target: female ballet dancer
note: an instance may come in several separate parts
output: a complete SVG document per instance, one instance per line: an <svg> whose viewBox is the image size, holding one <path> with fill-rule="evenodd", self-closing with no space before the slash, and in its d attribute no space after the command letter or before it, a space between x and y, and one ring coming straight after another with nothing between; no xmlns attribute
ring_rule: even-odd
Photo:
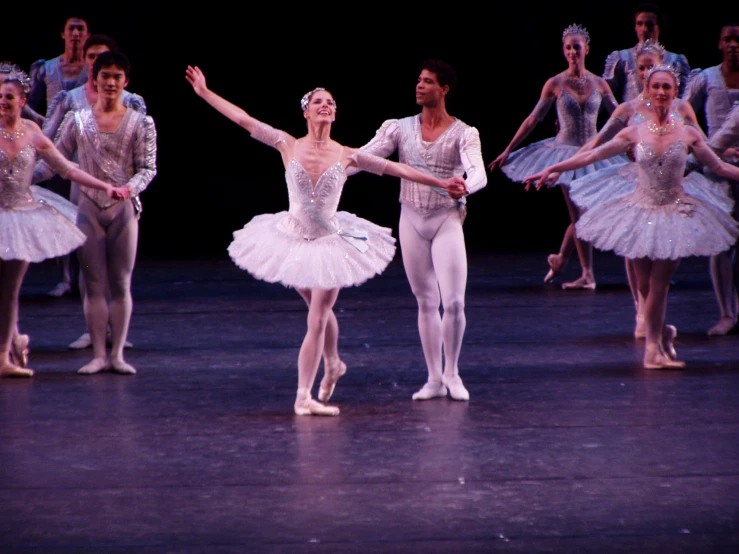
<svg viewBox="0 0 739 554"><path fill-rule="evenodd" d="M257 216L235 233L228 250L234 262L257 278L296 289L308 306L307 330L298 355L298 386L294 409L297 415L339 415L339 407L322 404L331 397L337 381L347 370L338 353L338 324L333 310L340 288L358 285L383 271L395 254L395 241L390 230L348 213L336 211L347 175L362 171L390 175L445 189L453 198L460 198L468 192L462 177L453 177L443 181L406 165L390 161L340 144L330 138L331 127L336 115L336 104L330 92L320 87L308 92L300 102L307 125L307 135L297 138L257 120L238 107L208 89L204 75L198 67L187 66L186 77L196 93L218 111L250 132L252 137L278 150L282 157L290 200L289 211ZM320 385L318 401L312 399L311 394L322 354L324 358L324 376Z"/></svg>
<svg viewBox="0 0 739 554"><path fill-rule="evenodd" d="M585 69L585 58L589 51L590 38L587 30L579 25L570 25L562 34L563 52L569 68L546 81L539 100L531 114L524 120L508 146L488 167L491 171L498 167L512 180L520 182L529 175L573 155L589 140L596 135L596 124L601 108L605 108L609 114L616 108L617 103L606 81ZM551 282L563 269L573 250L577 250L582 270L581 276L574 281L562 284L562 289L595 289L596 284L592 268L592 248L576 237L574 226L579 214L576 206L572 203L565 187L561 188L571 221L567 228L558 253L549 255L547 260L550 268L544 279L545 284ZM518 150L514 150L544 118L554 103L556 107L559 131L555 137L536 142ZM611 160L600 160L576 171L569 171L559 176L558 183L563 184L601 168L627 160L622 157Z"/></svg>
<svg viewBox="0 0 739 554"><path fill-rule="evenodd" d="M21 285L29 264L64 255L74 250L85 242L86 237L70 219L46 201L33 197L30 186L37 157L41 157L63 177L73 179L82 185L106 191L112 199L118 195L112 186L84 172L63 157L35 123L21 117L30 85L29 79L22 70L9 71L0 87L0 242L3 246L0 250L0 377L31 377L34 371L26 367L28 341L25 335L18 335L18 308Z"/></svg>
<svg viewBox="0 0 739 554"><path fill-rule="evenodd" d="M687 194L682 185L688 151L723 178L739 179L739 169L719 159L706 143L702 132L674 117L674 103L678 89L678 77L670 66L659 65L651 69L647 78L647 87L652 109L646 121L623 129L610 141L593 150L579 153L526 178L528 185L546 183L551 172L570 171L598 160L616 156L632 149L639 167L638 182L633 192L619 198L608 198L584 211L576 225L577 234L601 250L608 250L632 260L639 292L644 299L643 309L646 333L643 366L648 369L685 367L685 363L678 360L674 345L676 328L665 325L668 292L671 278L681 258L689 256L709 256L730 248L739 236L739 224L722 207Z"/></svg>
<svg viewBox="0 0 739 554"><path fill-rule="evenodd" d="M636 91L634 98L619 105L598 134L581 148L579 152L591 150L610 140L621 130L629 125L635 125L647 120L652 112L652 105L645 87L647 74L655 66L664 62L665 51L661 44L646 39L636 50L636 69L633 85ZM618 198L634 192L638 181L638 165L626 160L624 163L604 168L580 178L572 180L567 186L571 199L581 211L610 198ZM717 205L730 215L733 203L729 193L728 185L724 182L711 180L699 172L690 172L683 180L682 185L687 194ZM635 305L636 325L634 331L635 338L645 338L644 318L642 313L643 301L639 294L632 259L625 258L626 275ZM683 99L675 98L672 104L672 117L701 131L696 115L691 105ZM547 180L547 184L556 182L560 174L552 173ZM536 189L543 188L541 183Z"/></svg>

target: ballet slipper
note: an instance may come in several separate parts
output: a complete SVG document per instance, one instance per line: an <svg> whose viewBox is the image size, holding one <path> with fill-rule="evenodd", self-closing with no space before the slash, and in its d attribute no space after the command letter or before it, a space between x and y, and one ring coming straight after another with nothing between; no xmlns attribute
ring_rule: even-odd
<svg viewBox="0 0 739 554"><path fill-rule="evenodd" d="M91 338L89 333L85 332L77 339L70 344L69 344L68 348L73 349L83 349L87 348L91 346Z"/></svg>
<svg viewBox="0 0 739 554"><path fill-rule="evenodd" d="M136 374L136 369L131 365L120 358L112 359L110 363L110 367L111 371L119 374L128 375L132 375Z"/></svg>
<svg viewBox="0 0 739 554"><path fill-rule="evenodd" d="M582 276L574 281L568 282L562 284L562 290L595 290L596 284L594 278Z"/></svg>
<svg viewBox="0 0 739 554"><path fill-rule="evenodd" d="M677 330L675 326L671 325L665 325L662 337L662 345L661 345L664 355L669 359L673 361L677 359L677 354L674 345L674 341L677 336Z"/></svg>
<svg viewBox="0 0 739 554"><path fill-rule="evenodd" d="M643 315L637 313L636 320L636 324L634 332L634 339L642 339L646 338L646 324Z"/></svg>
<svg viewBox="0 0 739 554"><path fill-rule="evenodd" d="M707 331L708 336L722 336L727 334L733 329L736 324L735 320L728 316L724 316L720 318L717 324Z"/></svg>
<svg viewBox="0 0 739 554"><path fill-rule="evenodd" d="M11 363L8 363L0 365L0 377L29 377L33 376L34 372L32 369L20 367Z"/></svg>
<svg viewBox="0 0 739 554"><path fill-rule="evenodd" d="M469 401L469 391L465 388L459 375L455 375L451 378L447 378L446 375L442 379L442 383L447 387L450 395L454 400L463 401Z"/></svg>
<svg viewBox="0 0 739 554"><path fill-rule="evenodd" d="M347 367L345 363L338 358L338 362L334 364L330 364L324 359L324 375L319 388L318 399L322 402L328 401L332 395L338 379L346 373Z"/></svg>
<svg viewBox="0 0 739 554"><path fill-rule="evenodd" d="M429 400L435 398L447 397L447 387L442 383L435 383L430 381L425 383L421 389L412 395L412 400Z"/></svg>
<svg viewBox="0 0 739 554"><path fill-rule="evenodd" d="M29 348L28 347L30 340L29 334L18 334L13 337L11 353L15 361L15 364L23 368L27 367L28 363Z"/></svg>
<svg viewBox="0 0 739 554"><path fill-rule="evenodd" d="M670 359L659 351L659 349L650 349L652 348L646 350L643 362L643 367L646 369L681 369L685 367L685 362Z"/></svg>
<svg viewBox="0 0 739 554"><path fill-rule="evenodd" d="M545 284L552 282L557 275L564 269L564 262L560 254L551 254L547 257L547 261L550 267L550 268L544 279Z"/></svg>
<svg viewBox="0 0 739 554"><path fill-rule="evenodd" d="M294 406L294 411L296 415L305 416L313 415L326 416L338 416L340 412L339 408L334 406L327 406L312 399L309 394L304 394L298 393Z"/></svg>
<svg viewBox="0 0 739 554"><path fill-rule="evenodd" d="M103 358L94 358L92 361L80 368L77 372L78 374L89 375L95 374L109 369L110 365L107 359Z"/></svg>

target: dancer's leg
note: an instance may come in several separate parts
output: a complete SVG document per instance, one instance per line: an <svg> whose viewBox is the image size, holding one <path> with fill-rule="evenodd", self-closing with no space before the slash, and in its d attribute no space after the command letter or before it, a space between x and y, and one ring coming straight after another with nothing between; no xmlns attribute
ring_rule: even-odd
<svg viewBox="0 0 739 554"><path fill-rule="evenodd" d="M33 375L33 370L20 367L10 361L11 342L17 330L20 291L23 279L29 266L28 262L17 260L0 260L0 377L29 377Z"/></svg>
<svg viewBox="0 0 739 554"><path fill-rule="evenodd" d="M710 270L713 287L718 302L720 313L720 320L708 331L708 335L725 335L734 327L737 321L737 291L734 281L734 266L735 247L730 250L710 257Z"/></svg>
<svg viewBox="0 0 739 554"><path fill-rule="evenodd" d="M431 244L431 250L433 265L438 282L443 309L442 328L444 367L442 382L447 386L452 397L457 400L469 401L469 394L459 375L458 363L466 325L465 308L465 294L467 278L467 261L463 230L459 212L455 207L448 211Z"/></svg>
<svg viewBox="0 0 739 554"><path fill-rule="evenodd" d="M91 201L83 196L80 200L77 224L87 238L84 244L77 250L85 284L85 293L83 297L83 306L87 327L90 334L93 352L93 360L77 371L82 374L93 374L104 370L109 367L105 349L106 329L109 316L108 304L105 293L108 278L106 229L103 225L106 214Z"/></svg>
<svg viewBox="0 0 739 554"><path fill-rule="evenodd" d="M641 339L646 337L646 330L644 320L643 308L644 304L644 298L641 294L637 285L637 280L633 260L624 257L625 266L625 270L630 291L634 302L636 323L634 331L634 338Z"/></svg>
<svg viewBox="0 0 739 554"><path fill-rule="evenodd" d="M122 202L110 209L116 212L107 230L108 274L108 288L103 292L109 296L109 313L112 343L111 352L111 367L115 372L125 374L136 374L135 368L123 360L123 351L129 328L133 304L131 293L131 280L134 267L137 249L139 224L131 201Z"/></svg>
<svg viewBox="0 0 739 554"><path fill-rule="evenodd" d="M310 292L310 301L307 320L307 331L300 349L298 360L298 389L294 409L297 415L339 415L339 408L326 406L311 399L311 394L321 357L324 350L325 334L331 312L339 293L339 289L325 290L315 289Z"/></svg>
<svg viewBox="0 0 739 554"><path fill-rule="evenodd" d="M560 185L564 197L571 223L568 227L568 231L572 232L572 239L579 258L582 273L580 277L574 281L563 284L562 288L566 290L579 289L594 289L596 284L593 273L592 260L592 245L588 242L581 240L576 236L575 225L578 220L580 215L579 210L570 198L569 193L566 186Z"/></svg>
<svg viewBox="0 0 739 554"><path fill-rule="evenodd" d="M444 212L425 217L403 206L399 226L399 234L403 263L410 286L418 305L418 326L420 338L428 373L427 382L422 389L413 395L414 400L424 400L447 395L446 387L442 384L442 353L443 349L442 320L440 312L441 298L431 253L431 242L446 216Z"/></svg>

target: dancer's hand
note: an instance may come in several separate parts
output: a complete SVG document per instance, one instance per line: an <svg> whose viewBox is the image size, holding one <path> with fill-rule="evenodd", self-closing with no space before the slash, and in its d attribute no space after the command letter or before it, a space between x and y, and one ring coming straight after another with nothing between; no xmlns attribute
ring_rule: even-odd
<svg viewBox="0 0 739 554"><path fill-rule="evenodd" d="M122 187L113 187L113 195L110 197L120 200L126 200L130 198L131 194L131 189L127 185Z"/></svg>
<svg viewBox="0 0 739 554"><path fill-rule="evenodd" d="M547 168L525 178L523 182L527 191L531 190L532 186L535 186L536 190L540 190L544 187L552 187L557 181L559 179L560 173L556 172L550 172Z"/></svg>
<svg viewBox="0 0 739 554"><path fill-rule="evenodd" d="M202 96L207 90L206 80L202 71L196 66L188 66L186 70L186 77L187 81L191 84L196 94Z"/></svg>
<svg viewBox="0 0 739 554"><path fill-rule="evenodd" d="M739 157L739 148L732 147L727 149L726 149L721 156L722 159L730 159Z"/></svg>
<svg viewBox="0 0 739 554"><path fill-rule="evenodd" d="M488 170L493 171L497 167L501 167L505 162L510 153L508 149L505 149L499 156L488 165Z"/></svg>
<svg viewBox="0 0 739 554"><path fill-rule="evenodd" d="M451 177L444 181L445 185L444 187L452 199L458 199L469 194L469 190L466 184L466 181L461 177Z"/></svg>

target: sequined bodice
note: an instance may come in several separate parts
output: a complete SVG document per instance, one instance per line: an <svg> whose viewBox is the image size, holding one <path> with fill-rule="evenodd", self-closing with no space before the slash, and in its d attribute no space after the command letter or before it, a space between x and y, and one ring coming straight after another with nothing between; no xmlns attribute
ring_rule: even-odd
<svg viewBox="0 0 739 554"><path fill-rule="evenodd" d="M0 209L19 208L34 201L29 189L37 156L36 148L30 142L12 159L0 148Z"/></svg>
<svg viewBox="0 0 739 554"><path fill-rule="evenodd" d="M656 205L663 205L673 203L683 196L682 182L687 154L687 150L682 140L678 139L665 150L663 154L658 155L650 145L643 141L639 142L635 150L636 161L640 168L640 177L635 194Z"/></svg>
<svg viewBox="0 0 739 554"><path fill-rule="evenodd" d="M581 146L597 134L596 125L602 99L602 95L598 89L594 90L582 105L577 100L573 95L563 88L562 92L556 101L556 107L560 129L556 137L557 142L568 145Z"/></svg>
<svg viewBox="0 0 739 554"><path fill-rule="evenodd" d="M329 227L336 231L336 226L334 217L337 210L343 186L347 179L347 175L342 164L338 161L325 170L314 184L309 175L299 161L293 158L285 172L289 199L289 213L294 224L306 238L314 238L328 234L332 231Z"/></svg>

